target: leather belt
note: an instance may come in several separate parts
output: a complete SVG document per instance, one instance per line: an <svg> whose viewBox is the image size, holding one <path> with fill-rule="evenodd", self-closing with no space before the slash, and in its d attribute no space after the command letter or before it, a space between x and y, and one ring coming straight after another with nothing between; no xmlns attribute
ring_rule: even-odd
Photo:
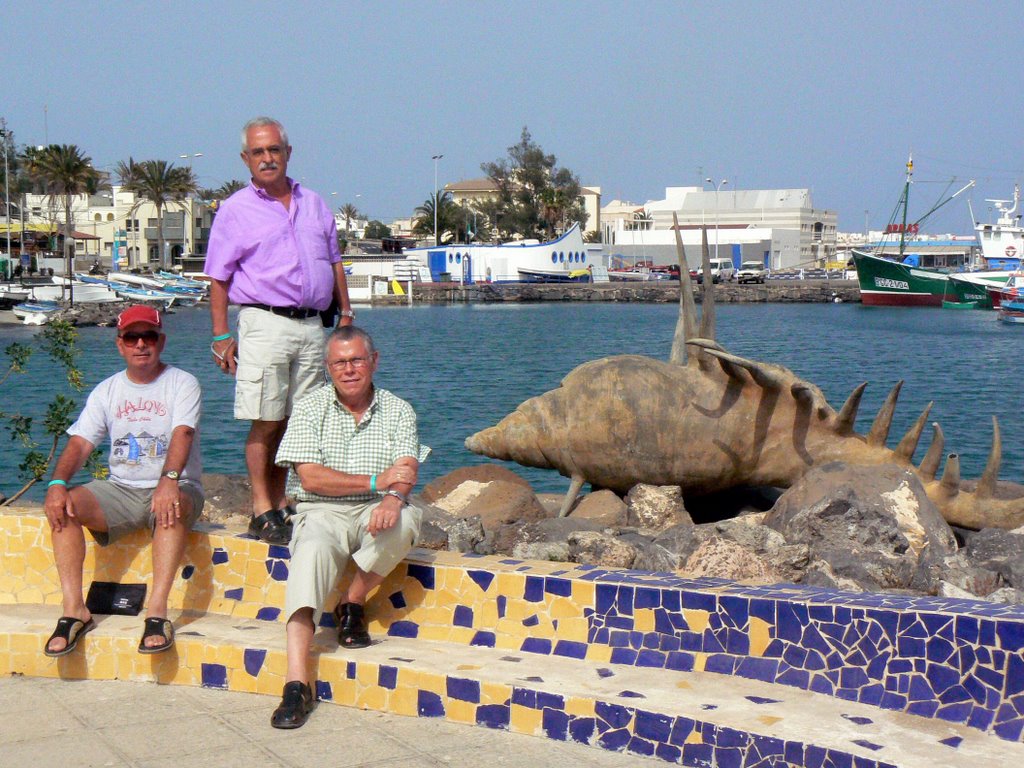
<svg viewBox="0 0 1024 768"><path fill-rule="evenodd" d="M299 308L270 306L263 304L252 303L250 304L241 304L242 307L258 309L271 312L274 314L292 319L307 319L319 314L319 310L306 308Z"/></svg>

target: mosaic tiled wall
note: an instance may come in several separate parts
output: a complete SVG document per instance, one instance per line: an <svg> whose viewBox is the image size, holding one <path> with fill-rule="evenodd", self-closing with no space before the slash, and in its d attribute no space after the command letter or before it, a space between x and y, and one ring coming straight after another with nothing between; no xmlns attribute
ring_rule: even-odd
<svg viewBox="0 0 1024 768"><path fill-rule="evenodd" d="M687 579L665 574L417 551L384 584L370 605L371 632L643 667L716 672L811 690L843 699L966 725L1020 742L1024 728L1024 608L973 601L852 593L787 585L747 587L719 579ZM270 547L244 537L195 533L171 598L173 606L280 622L289 555L286 548ZM0 579L0 602L61 603L44 522L36 513L0 515L0 533L5 541ZM107 549L97 566L92 547L87 562L87 579L144 582L148 567L147 537L139 535Z"/></svg>

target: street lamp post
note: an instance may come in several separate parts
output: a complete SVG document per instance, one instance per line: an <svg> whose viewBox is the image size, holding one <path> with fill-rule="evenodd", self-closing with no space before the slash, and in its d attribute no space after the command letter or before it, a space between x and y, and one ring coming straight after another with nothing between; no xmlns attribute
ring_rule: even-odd
<svg viewBox="0 0 1024 768"><path fill-rule="evenodd" d="M6 231L6 253L9 262L11 255L11 228L10 205L9 180L9 164L8 133L5 120L0 119L0 140L3 144L4 164Z"/></svg>
<svg viewBox="0 0 1024 768"><path fill-rule="evenodd" d="M712 184L715 188L715 258L718 259L719 253L719 221L720 217L719 200L719 192L722 186L728 183L728 179L723 179L716 184L711 178L706 178L705 183Z"/></svg>
<svg viewBox="0 0 1024 768"><path fill-rule="evenodd" d="M190 221L183 223L183 237L182 252L181 257L185 256L189 246L189 242L194 239L194 230L192 230L192 224L194 217L194 210L191 201L188 206L186 215ZM201 151L196 153L179 155L179 158L188 160L188 166L191 177L192 174L192 159L204 156ZM191 229L191 238L189 235Z"/></svg>
<svg viewBox="0 0 1024 768"><path fill-rule="evenodd" d="M438 208L439 204L438 195L438 161L445 156L442 154L437 154L431 157L434 162L434 190L435 194L434 205L434 227L435 247L439 245L438 230Z"/></svg>

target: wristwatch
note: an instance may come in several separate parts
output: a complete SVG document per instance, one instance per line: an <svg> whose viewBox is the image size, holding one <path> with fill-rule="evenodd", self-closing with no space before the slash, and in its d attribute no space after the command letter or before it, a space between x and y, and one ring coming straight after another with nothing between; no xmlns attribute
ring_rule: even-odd
<svg viewBox="0 0 1024 768"><path fill-rule="evenodd" d="M169 470L162 473L161 477L166 477L173 480L178 481L180 476L179 471L175 470Z"/></svg>
<svg viewBox="0 0 1024 768"><path fill-rule="evenodd" d="M344 310L340 311L340 316L349 318L353 319L355 318L355 314L353 310L349 309L350 310Z"/></svg>
<svg viewBox="0 0 1024 768"><path fill-rule="evenodd" d="M402 503L403 506L408 505L408 501L407 497L398 491L392 489L388 489L382 493L382 496L392 496L399 499Z"/></svg>

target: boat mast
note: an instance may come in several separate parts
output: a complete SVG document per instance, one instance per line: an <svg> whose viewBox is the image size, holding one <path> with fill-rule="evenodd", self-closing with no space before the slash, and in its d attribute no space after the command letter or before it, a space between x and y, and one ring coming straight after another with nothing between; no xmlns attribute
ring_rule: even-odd
<svg viewBox="0 0 1024 768"><path fill-rule="evenodd" d="M909 192L913 170L913 162L911 154L906 165L906 178L904 191L902 197L902 222L900 228L899 256L898 261L902 264L904 256L906 228L907 224L907 215Z"/></svg>

